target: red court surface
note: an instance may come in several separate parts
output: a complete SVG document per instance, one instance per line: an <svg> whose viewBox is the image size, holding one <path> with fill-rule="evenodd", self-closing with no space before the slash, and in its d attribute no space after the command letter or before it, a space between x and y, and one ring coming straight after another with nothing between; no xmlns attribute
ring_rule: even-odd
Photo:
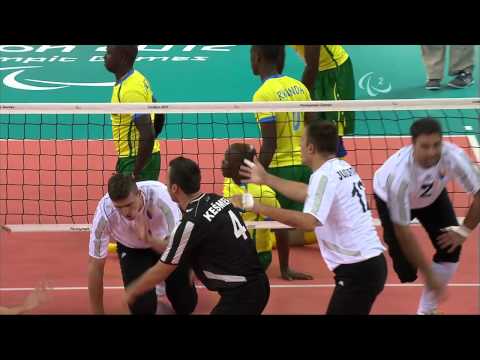
<svg viewBox="0 0 480 360"><path fill-rule="evenodd" d="M47 280L54 289L50 293L50 301L33 311L34 314L90 314L87 285L88 234L84 233L27 234L23 233L0 234L0 304L9 306L21 302L31 288L40 281ZM314 280L289 282L281 279L276 254L268 273L271 283L271 297L264 314L292 315L305 314L324 314L333 288L332 275L326 267L316 245L291 249L291 265L295 270L308 272L314 276ZM445 313L451 315L480 314L478 306L479 298L478 257L477 259L479 234L476 230L469 238L464 247L458 271L449 288L449 299L439 307ZM377 300L372 312L374 314L415 314L421 291L421 281L401 287L387 255L389 266L389 274L386 288ZM118 260L115 253L108 257L105 274L105 309L108 314L128 314L127 308L121 303L123 292ZM203 288L199 288L199 301L195 314L208 314L216 303L219 296ZM415 230L426 254L432 254L432 248L423 230L415 225Z"/></svg>

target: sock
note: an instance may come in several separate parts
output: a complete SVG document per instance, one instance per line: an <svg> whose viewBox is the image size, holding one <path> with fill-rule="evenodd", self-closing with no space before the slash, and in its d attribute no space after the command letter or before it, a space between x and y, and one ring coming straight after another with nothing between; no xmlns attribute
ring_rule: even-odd
<svg viewBox="0 0 480 360"><path fill-rule="evenodd" d="M166 295L166 291L165 284L166 283L162 282L161 283L156 285L155 288L157 297L161 297Z"/></svg>
<svg viewBox="0 0 480 360"><path fill-rule="evenodd" d="M176 313L175 312L172 307L169 303L167 304L168 301L164 302L163 299L158 299L157 306L156 315L173 315Z"/></svg>
<svg viewBox="0 0 480 360"><path fill-rule="evenodd" d="M455 273L458 267L458 263L444 262L440 263L432 262L432 268L433 272L437 275L442 283L447 284L451 279ZM418 307L417 314L423 314L430 313L437 309L438 302L435 297L434 292L425 286L422 293Z"/></svg>

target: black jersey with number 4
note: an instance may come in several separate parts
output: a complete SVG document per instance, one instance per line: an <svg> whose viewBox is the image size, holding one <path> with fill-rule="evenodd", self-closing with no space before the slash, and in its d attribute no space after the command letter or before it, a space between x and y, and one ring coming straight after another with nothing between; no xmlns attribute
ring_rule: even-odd
<svg viewBox="0 0 480 360"><path fill-rule="evenodd" d="M256 279L260 274L264 273L258 258L255 245L237 209L226 199L216 194L203 194L190 202L181 221L172 233L167 247L160 260L165 263L176 265L186 260L192 267L197 277L209 290L218 291L223 289L234 288Z"/></svg>

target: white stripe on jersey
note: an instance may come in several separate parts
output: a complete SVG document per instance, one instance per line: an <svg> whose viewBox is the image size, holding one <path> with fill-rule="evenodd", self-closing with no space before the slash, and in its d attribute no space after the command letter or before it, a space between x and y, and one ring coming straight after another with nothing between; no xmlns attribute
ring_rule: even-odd
<svg viewBox="0 0 480 360"><path fill-rule="evenodd" d="M194 227L194 223L189 221L188 221L185 226L179 245L177 249L173 258L172 263L177 264L178 264L185 248L189 240Z"/></svg>
<svg viewBox="0 0 480 360"><path fill-rule="evenodd" d="M319 211L324 195L325 191L328 181L328 177L327 177L323 175L319 179L317 188L315 192L314 199L313 208L312 206L312 211L316 213Z"/></svg>
<svg viewBox="0 0 480 360"><path fill-rule="evenodd" d="M180 260L186 246L187 245L194 227L194 223L188 220L183 228L180 240L176 248L174 248L175 242L179 235L177 233L182 224L181 222L176 226L170 237L169 242L166 249L163 253L161 257L161 262L167 262L167 258L171 257L171 252L175 250L172 260L167 263L175 265L178 264Z"/></svg>
<svg viewBox="0 0 480 360"><path fill-rule="evenodd" d="M220 280L226 282L247 282L247 281L246 277L242 276L230 275L224 275L212 273L208 271L204 270L203 272L205 276L209 279L216 280Z"/></svg>

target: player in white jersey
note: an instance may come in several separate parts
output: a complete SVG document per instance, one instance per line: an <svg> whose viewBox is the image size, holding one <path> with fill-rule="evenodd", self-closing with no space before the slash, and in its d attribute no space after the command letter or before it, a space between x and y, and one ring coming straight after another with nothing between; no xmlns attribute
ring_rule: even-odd
<svg viewBox="0 0 480 360"><path fill-rule="evenodd" d="M104 314L103 297L103 276L105 263L108 253L108 245L111 238L117 242L117 248L124 285L126 287L148 269L157 263L167 246L169 237L180 220L182 215L178 205L172 201L165 185L157 181L144 181L136 184L132 176L116 174L108 182L108 193L99 202L94 218L91 231L89 247L89 292L92 311L97 314ZM177 314L190 314L195 308L197 301L197 295L196 290L191 280L189 267L179 266L165 282L166 288L166 294L173 308ZM157 297L154 287L151 290L138 298L134 303L129 305L132 314L155 314L157 307Z"/></svg>
<svg viewBox="0 0 480 360"><path fill-rule="evenodd" d="M374 174L374 196L384 232L384 239L388 246L395 270L402 283L416 281L418 268L423 274L426 284L422 294L417 312L419 314L436 314L438 302L444 298L446 285L453 276L457 268L462 244L480 220L480 174L463 150L454 144L442 141L442 132L440 124L432 118L424 118L415 122L411 127L412 144L401 149L390 157ZM449 180L457 180L467 192L476 195L462 226L459 226L454 210L447 193L446 185ZM414 218L418 219L427 232L436 251L431 266L419 248L418 242L409 225Z"/></svg>
<svg viewBox="0 0 480 360"><path fill-rule="evenodd" d="M303 162L314 171L310 179L309 185L279 178L267 173L258 161L241 167L241 174L249 182L265 184L284 194L288 198L305 203L303 212L270 207L257 202L247 194L240 195L233 198L234 202L247 210L255 212L296 228L315 231L320 250L329 269L334 272L336 285L327 310L327 314L369 314L376 297L383 290L387 274L387 267L383 253L385 249L378 237L368 205L364 186L359 176L349 163L336 158L338 139L336 127L329 122L307 122L301 148Z"/></svg>

